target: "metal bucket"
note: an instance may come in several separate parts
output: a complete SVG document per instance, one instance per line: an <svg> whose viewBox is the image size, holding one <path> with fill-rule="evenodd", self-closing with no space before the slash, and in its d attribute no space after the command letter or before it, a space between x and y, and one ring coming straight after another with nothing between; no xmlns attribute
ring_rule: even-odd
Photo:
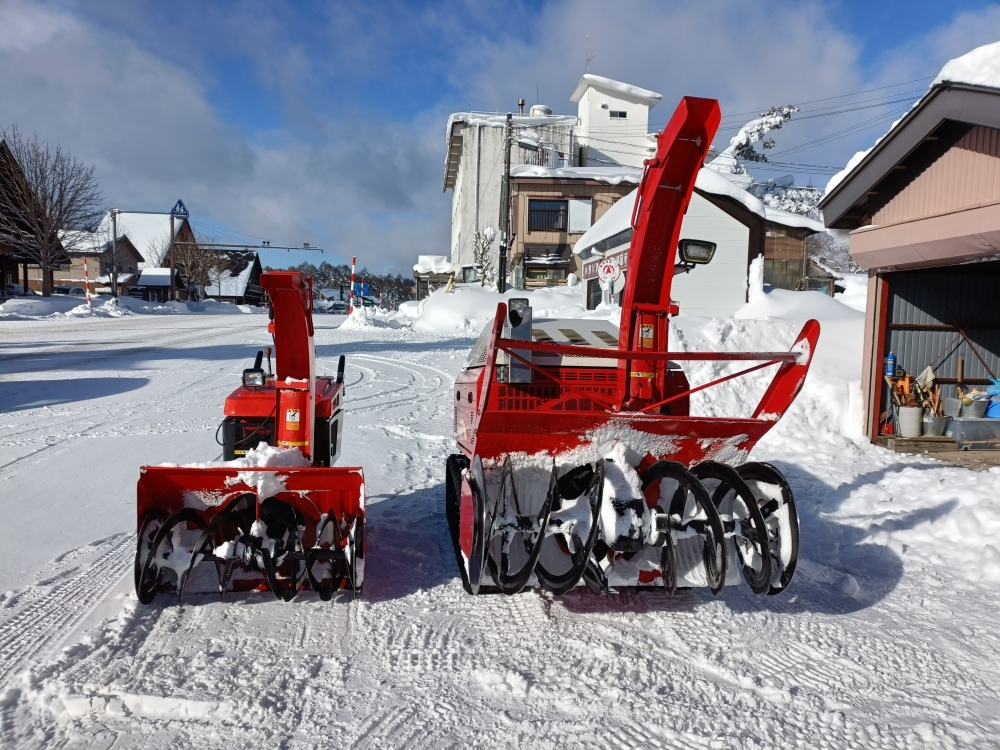
<svg viewBox="0 0 1000 750"><path fill-rule="evenodd" d="M925 416L922 423L924 436L930 436L937 437L943 435L950 417L946 416L936 417L938 416Z"/></svg>
<svg viewBox="0 0 1000 750"><path fill-rule="evenodd" d="M899 436L905 438L913 438L920 437L922 429L923 407L919 406L904 406L899 408L899 415L898 419L899 429Z"/></svg>
<svg viewBox="0 0 1000 750"><path fill-rule="evenodd" d="M987 409L989 405L989 399L980 399L972 402L972 404L967 405L963 403L961 413L961 417L984 418Z"/></svg>
<svg viewBox="0 0 1000 750"><path fill-rule="evenodd" d="M942 399L943 405L943 411L945 416L953 418L960 416L962 405L962 399L951 397L946 397Z"/></svg>

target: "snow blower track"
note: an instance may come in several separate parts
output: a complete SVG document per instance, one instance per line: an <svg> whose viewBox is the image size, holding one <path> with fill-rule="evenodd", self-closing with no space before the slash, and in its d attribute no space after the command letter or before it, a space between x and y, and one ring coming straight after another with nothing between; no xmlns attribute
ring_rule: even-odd
<svg viewBox="0 0 1000 750"><path fill-rule="evenodd" d="M364 595L325 603L305 592L289 605L264 594L231 595L226 604L208 596L138 607L130 592L135 477L139 464L213 460L219 404L257 348L268 343L239 317L154 322L184 329L151 345L157 326L139 316L110 321L0 323L39 352L86 331L92 340L130 341L144 351L88 353L86 346L66 346L42 363L53 380L81 376L80 361L101 362L104 378L146 378L143 387L108 397L26 408L0 400L0 505L13 564L0 575L0 743L0 747L232 747L308 747L659 748L862 747L866 748L989 747L1000 745L1000 606L993 581L976 581L931 557L948 551L916 540L908 550L885 535L908 524L919 530L950 508L930 503L923 510L862 513L858 498L877 491L897 504L913 501L912 481L1000 493L1000 476L899 459L827 434L811 445L796 435L765 447L761 459L783 463L803 512L803 557L791 589L780 597L754 597L746 587L727 587L718 600L705 591L625 591L601 597L579 588L556 600L542 594L469 597L459 582L444 514L444 457L450 452L452 383L471 342L401 331L340 331L333 316L317 316L318 369L332 371L338 354L347 355L347 432L341 464L365 466L368 503L368 552ZM24 383L30 376L26 358L0 363L0 382Z"/></svg>

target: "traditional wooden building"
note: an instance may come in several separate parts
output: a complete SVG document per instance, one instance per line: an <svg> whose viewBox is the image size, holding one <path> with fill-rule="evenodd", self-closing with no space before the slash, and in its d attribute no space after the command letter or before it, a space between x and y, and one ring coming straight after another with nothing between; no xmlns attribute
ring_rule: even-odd
<svg viewBox="0 0 1000 750"><path fill-rule="evenodd" d="M1000 374L1000 305L996 304L1000 280L1000 87L939 80L881 140L851 162L844 178L830 188L821 205L829 227L850 230L850 253L869 275L862 379L867 433L874 441L893 432L889 415L889 392L883 376L886 358L891 352L903 371L916 375L931 366L946 396L953 396L956 384L986 386Z"/></svg>

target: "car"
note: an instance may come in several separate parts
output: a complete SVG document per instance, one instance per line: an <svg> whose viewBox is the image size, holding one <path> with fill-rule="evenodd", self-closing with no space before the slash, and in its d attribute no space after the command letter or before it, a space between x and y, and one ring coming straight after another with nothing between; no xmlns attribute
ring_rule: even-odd
<svg viewBox="0 0 1000 750"><path fill-rule="evenodd" d="M339 300L333 300L327 303L327 313L345 315L348 313L348 305L346 302Z"/></svg>
<svg viewBox="0 0 1000 750"><path fill-rule="evenodd" d="M61 285L52 287L52 294L59 295L81 297L86 296L86 292L83 287L75 286L69 286Z"/></svg>
<svg viewBox="0 0 1000 750"><path fill-rule="evenodd" d="M29 287L25 290L23 286L19 284L7 283L5 286L5 291L7 296L37 296L37 293Z"/></svg>

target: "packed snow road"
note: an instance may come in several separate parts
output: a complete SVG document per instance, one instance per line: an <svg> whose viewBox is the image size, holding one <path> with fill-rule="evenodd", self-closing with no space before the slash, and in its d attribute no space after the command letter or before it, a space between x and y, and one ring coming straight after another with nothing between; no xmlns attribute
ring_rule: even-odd
<svg viewBox="0 0 1000 750"><path fill-rule="evenodd" d="M679 748L996 746L1000 741L999 556L995 547L1000 473L971 471L888 454L845 435L830 404L850 400L841 382L818 371L785 421L758 448L753 458L776 462L792 483L802 515L803 559L789 592L776 598L754 598L745 587L728 587L718 599L701 590L668 598L656 591L597 596L583 589L556 600L533 591L513 597L468 597L460 585L444 517L444 458L451 450L451 381L464 359L471 340L385 329L337 330L341 318L316 316L319 371L334 371L338 354L348 355L347 433L341 464L364 466L368 499L368 551L364 596L325 603L306 592L287 605L266 594L232 595L226 604L192 595L180 607L167 596L144 608L131 595L135 482L142 463L209 461L221 455L214 438L223 400L256 350L269 343L260 315L0 321L0 550L0 747L646 747ZM717 322L680 332L682 342L738 347L745 340L786 347L794 328Z"/></svg>

